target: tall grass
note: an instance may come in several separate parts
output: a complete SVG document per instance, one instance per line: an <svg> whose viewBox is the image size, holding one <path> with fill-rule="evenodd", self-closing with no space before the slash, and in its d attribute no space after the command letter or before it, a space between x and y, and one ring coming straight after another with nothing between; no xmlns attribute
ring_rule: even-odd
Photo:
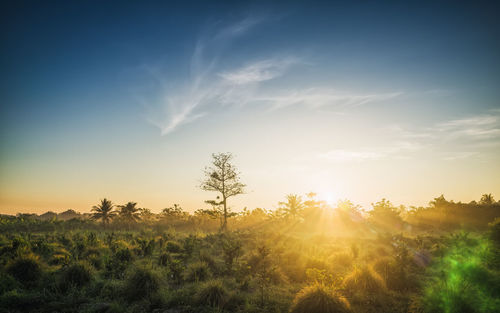
<svg viewBox="0 0 500 313"><path fill-rule="evenodd" d="M342 296L332 290L321 284L314 284L314 285L303 288L296 296L293 302L290 312L293 313L345 313L350 312L350 306L347 300Z"/></svg>

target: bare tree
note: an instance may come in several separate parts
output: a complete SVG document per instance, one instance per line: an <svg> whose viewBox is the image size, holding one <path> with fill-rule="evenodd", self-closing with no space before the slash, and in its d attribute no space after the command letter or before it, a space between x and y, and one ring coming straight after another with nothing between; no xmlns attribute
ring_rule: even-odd
<svg viewBox="0 0 500 313"><path fill-rule="evenodd" d="M232 153L220 153L216 154L212 154L212 166L205 168L204 175L205 173L205 180L201 183L200 188L206 191L215 191L221 193L221 202L223 209L223 223L221 228L224 232L227 228L227 222L228 214L227 199L234 196L244 193L245 184L241 183L239 175L240 174L231 162L233 157Z"/></svg>

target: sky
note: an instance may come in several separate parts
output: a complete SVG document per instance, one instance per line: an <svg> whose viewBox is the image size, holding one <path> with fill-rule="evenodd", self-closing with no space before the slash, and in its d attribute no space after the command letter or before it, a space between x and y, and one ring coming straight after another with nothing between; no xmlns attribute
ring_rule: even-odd
<svg viewBox="0 0 500 313"><path fill-rule="evenodd" d="M188 212L207 207L203 200L214 199L216 195L199 189L204 167L210 165L211 153L232 152L247 192L228 201L234 211L259 207L274 209L286 194L316 192L320 199L333 203L344 198L366 207L384 197L397 204L422 206L443 193L447 199L469 202L488 192L500 199L500 24L495 3L369 1L329 2L303 1L263 2L209 1L110 1L17 1L2 4L0 38L0 213L60 211L71 209L86 213L105 196L117 204L133 201L156 212L177 202Z"/></svg>

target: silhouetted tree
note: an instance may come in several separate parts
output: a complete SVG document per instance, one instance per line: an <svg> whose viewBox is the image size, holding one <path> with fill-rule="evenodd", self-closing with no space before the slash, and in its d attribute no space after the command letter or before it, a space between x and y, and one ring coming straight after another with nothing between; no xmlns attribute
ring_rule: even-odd
<svg viewBox="0 0 500 313"><path fill-rule="evenodd" d="M127 204L118 206L120 209L118 212L119 216L125 220L125 221L133 223L139 221L140 219L141 209L137 207L137 203L133 202L128 202Z"/></svg>
<svg viewBox="0 0 500 313"><path fill-rule="evenodd" d="M185 213L179 204L175 204L171 207L168 207L162 210L161 214L165 217L170 218L179 218L184 216L185 214Z"/></svg>
<svg viewBox="0 0 500 313"><path fill-rule="evenodd" d="M335 211L340 220L345 226L352 227L357 223L363 220L360 210L361 206L353 204L351 201L346 199L347 200L342 200L338 201L336 210Z"/></svg>
<svg viewBox="0 0 500 313"><path fill-rule="evenodd" d="M494 199L491 193L489 194L483 194L480 200L479 204L484 205L490 205L494 203Z"/></svg>
<svg viewBox="0 0 500 313"><path fill-rule="evenodd" d="M304 209L305 207L303 200L302 202L302 197L295 194L290 194L286 196L286 201L284 202L279 202L279 210L282 210L286 216L293 218L299 217Z"/></svg>
<svg viewBox="0 0 500 313"><path fill-rule="evenodd" d="M386 229L395 229L399 230L402 225L402 219L399 210L393 206L391 202L383 198L382 200L375 203L372 203L373 209L369 212L371 220L377 225L382 227Z"/></svg>
<svg viewBox="0 0 500 313"><path fill-rule="evenodd" d="M151 210L147 208L142 208L140 212L140 217L143 221L147 222L151 222L155 220L155 214L151 212Z"/></svg>
<svg viewBox="0 0 500 313"><path fill-rule="evenodd" d="M96 206L93 206L92 210L93 214L92 215L92 219L99 220L101 220L104 226L107 226L112 219L116 216L116 211L113 211L114 207L113 203L105 198L103 199L102 199L100 204Z"/></svg>
<svg viewBox="0 0 500 313"><path fill-rule="evenodd" d="M235 167L231 162L233 155L230 153L219 153L217 154L212 154L212 166L205 169L205 179L200 186L202 190L220 192L222 197L223 217L223 222L222 229L224 232L227 228L227 222L228 214L227 199L234 196L244 193L244 189L245 185L240 181L239 173Z"/></svg>

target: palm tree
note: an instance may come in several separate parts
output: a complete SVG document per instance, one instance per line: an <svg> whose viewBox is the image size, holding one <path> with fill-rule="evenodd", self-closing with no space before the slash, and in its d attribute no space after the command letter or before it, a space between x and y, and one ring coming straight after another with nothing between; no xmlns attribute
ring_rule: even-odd
<svg viewBox="0 0 500 313"><path fill-rule="evenodd" d="M301 197L295 194L290 194L286 196L286 202L279 202L280 207L278 208L281 210L288 216L292 217L293 218L298 217L302 212L305 207Z"/></svg>
<svg viewBox="0 0 500 313"><path fill-rule="evenodd" d="M112 202L110 201L105 198L103 199L102 199L100 204L96 206L93 206L92 210L93 214L92 215L92 219L99 220L101 220L104 226L108 225L112 218L116 216L116 211L113 210L114 206Z"/></svg>
<svg viewBox="0 0 500 313"><path fill-rule="evenodd" d="M132 223L139 221L141 219L140 217L141 209L137 207L137 203L135 202L128 202L127 204L118 206L120 209L118 212L119 216L123 218L125 220Z"/></svg>
<svg viewBox="0 0 500 313"><path fill-rule="evenodd" d="M494 203L494 199L491 193L489 194L483 194L480 200L480 204L485 205L490 205Z"/></svg>

